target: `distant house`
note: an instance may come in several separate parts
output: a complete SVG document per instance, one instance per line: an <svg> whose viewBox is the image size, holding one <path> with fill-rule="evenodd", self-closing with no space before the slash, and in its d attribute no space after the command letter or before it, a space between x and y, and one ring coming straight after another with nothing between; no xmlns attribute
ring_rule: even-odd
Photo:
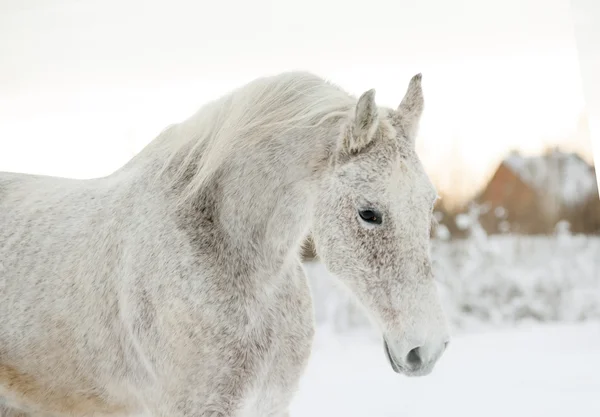
<svg viewBox="0 0 600 417"><path fill-rule="evenodd" d="M476 198L477 203L486 206L487 210L481 219L482 225L490 234L509 230L521 233L547 233L568 209L584 204L592 196L597 196L598 192L594 167L591 166L577 154L564 152L554 149L543 155L532 157L525 157L515 152L510 154L500 165L485 188Z"/></svg>

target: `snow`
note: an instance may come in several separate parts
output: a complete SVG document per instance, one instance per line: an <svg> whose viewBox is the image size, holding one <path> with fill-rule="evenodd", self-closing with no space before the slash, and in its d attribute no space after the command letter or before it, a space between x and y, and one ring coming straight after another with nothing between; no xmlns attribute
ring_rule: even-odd
<svg viewBox="0 0 600 417"><path fill-rule="evenodd" d="M438 224L435 229L435 234L437 238L443 241L449 240L451 237L451 233L447 227L448 226L446 226L442 224Z"/></svg>
<svg viewBox="0 0 600 417"><path fill-rule="evenodd" d="M524 181L538 191L568 204L576 204L597 191L597 183L594 172L587 163L575 154L561 152L556 150L542 156L525 157L515 153L511 154L503 162Z"/></svg>
<svg viewBox="0 0 600 417"><path fill-rule="evenodd" d="M309 416L314 417L390 417L395 416L418 417L423 416L500 417L513 416L534 417L573 416L582 417L600 416L600 322L569 325L545 325L457 336L453 340L431 374L420 378L409 378L394 373L385 359L381 343L366 335L331 335L326 328L318 331L314 351L291 408L291 417Z"/></svg>
<svg viewBox="0 0 600 417"><path fill-rule="evenodd" d="M455 219L457 227L461 230L467 230L471 225L470 217L463 213L461 213L457 215Z"/></svg>
<svg viewBox="0 0 600 417"><path fill-rule="evenodd" d="M494 213L496 217L501 218L502 218L506 216L506 211L503 207L499 206L494 209Z"/></svg>
<svg viewBox="0 0 600 417"><path fill-rule="evenodd" d="M475 323L504 326L517 324L524 321L549 322L574 322L590 319L600 319L600 237L574 236L564 232L554 237L502 235L498 236L479 235L474 239L445 242L434 241L432 248L433 268L454 327L465 329Z"/></svg>

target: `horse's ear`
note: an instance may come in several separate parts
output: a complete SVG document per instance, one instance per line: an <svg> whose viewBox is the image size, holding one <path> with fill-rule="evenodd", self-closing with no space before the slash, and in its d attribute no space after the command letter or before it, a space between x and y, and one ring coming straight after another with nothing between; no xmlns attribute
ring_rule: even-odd
<svg viewBox="0 0 600 417"><path fill-rule="evenodd" d="M379 125L378 110L375 100L375 90L371 89L361 95L356 105L354 119L344 138L344 147L347 152L351 153L355 153L359 152L371 142L376 131Z"/></svg>
<svg viewBox="0 0 600 417"><path fill-rule="evenodd" d="M407 91L398 108L396 117L397 123L401 128L404 134L413 144L418 132L420 119L424 108L424 102L423 93L421 85L422 75L419 73L411 78Z"/></svg>

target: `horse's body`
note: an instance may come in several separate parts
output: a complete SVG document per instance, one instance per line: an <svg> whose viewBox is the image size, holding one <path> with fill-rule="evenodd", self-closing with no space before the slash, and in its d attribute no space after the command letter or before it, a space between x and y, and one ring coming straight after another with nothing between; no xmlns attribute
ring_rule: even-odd
<svg viewBox="0 0 600 417"><path fill-rule="evenodd" d="M355 273L346 274L335 245L352 252L345 238L326 231L327 213L318 207L335 165L352 166L342 158L361 158L360 146L380 140L401 127L406 135L413 134L404 120L394 129L385 116L364 119L360 102L311 74L293 73L258 80L209 105L187 120L166 130L123 168L108 177L84 181L0 172L0 416L137 416L284 416L308 359L314 330L310 292L299 258L299 249L312 224L317 244L332 272L351 277L347 283L386 334L386 349L395 370L421 375L429 372L448 337L429 283L428 266L421 235L406 241L403 268L427 279L408 294L419 306L405 306L395 314L396 284L362 289ZM371 253L369 264L383 277L394 262L391 253ZM410 367L399 358L415 347L421 346L422 365ZM378 244L372 224L360 229L367 243ZM415 212L411 224L424 225L430 218ZM368 274L367 268L349 263L356 274ZM406 196L417 202L428 190ZM348 152L338 155L336 148L348 145ZM360 128L347 138L352 122ZM362 171L344 172L344 179ZM405 328L393 332L400 320ZM343 221L329 216L329 223ZM429 333L417 333L419 325ZM415 267L405 259L416 259Z"/></svg>

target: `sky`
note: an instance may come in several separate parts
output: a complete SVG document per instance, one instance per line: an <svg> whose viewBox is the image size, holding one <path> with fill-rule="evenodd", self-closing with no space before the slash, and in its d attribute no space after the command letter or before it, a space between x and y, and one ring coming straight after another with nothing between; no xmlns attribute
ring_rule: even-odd
<svg viewBox="0 0 600 417"><path fill-rule="evenodd" d="M569 0L362 0L245 1L137 0L0 0L0 170L84 178L106 175L122 165L169 124L179 121L196 111L199 106L256 77L296 69L309 70L329 79L356 95L375 87L378 104L395 107L401 100L411 75L422 72L426 105L417 146L427 170L442 191L457 193L481 187L506 153L515 148L531 155L552 144L562 144L566 149L578 151L591 161L591 146L574 29Z"/></svg>

